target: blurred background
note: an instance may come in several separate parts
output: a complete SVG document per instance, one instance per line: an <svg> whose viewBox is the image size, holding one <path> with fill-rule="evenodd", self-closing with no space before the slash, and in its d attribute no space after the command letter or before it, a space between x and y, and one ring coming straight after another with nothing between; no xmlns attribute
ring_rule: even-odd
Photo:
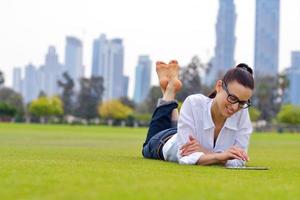
<svg viewBox="0 0 300 200"><path fill-rule="evenodd" d="M196 93L208 94L212 91L215 83L228 69L243 61L253 68L256 84L255 94L252 99L253 106L249 109L251 118L257 131L300 131L300 58L300 30L298 23L300 16L300 2L296 0L193 0L186 1L172 0L161 1L155 0L150 1L86 0L29 0L25 1L15 0L2 0L0 4L0 21L1 27L0 40L0 120L6 122L37 123L102 124L121 126L147 126L157 101L161 94L155 72L155 62L159 60L167 62L172 59L178 59L181 68L180 77L183 83L183 88L176 98L182 103L187 96Z"/></svg>

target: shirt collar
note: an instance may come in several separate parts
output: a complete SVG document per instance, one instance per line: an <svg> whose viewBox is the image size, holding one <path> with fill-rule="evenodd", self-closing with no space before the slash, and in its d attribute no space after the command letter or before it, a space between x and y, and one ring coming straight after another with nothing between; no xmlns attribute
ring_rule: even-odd
<svg viewBox="0 0 300 200"><path fill-rule="evenodd" d="M229 128L227 129L236 130L234 131L238 130L237 125L238 121L237 117L237 113L235 113L235 114L228 118L227 119L224 125L224 127Z"/></svg>
<svg viewBox="0 0 300 200"><path fill-rule="evenodd" d="M211 107L212 105L213 99L208 98L208 99L205 106L205 111L203 113L204 117L203 115L203 119L204 125L203 123L204 130L211 129L209 128L213 128L215 127L214 123L212 119L211 111Z"/></svg>
<svg viewBox="0 0 300 200"><path fill-rule="evenodd" d="M204 126L204 130L205 130L216 127L212 119L211 110L211 108L213 101L214 100L209 98L207 102L205 108L207 109L203 112L204 116L203 117L204 123L203 128ZM230 117L226 119L224 126L225 127L232 130L236 130L238 129L237 126L238 121L236 113Z"/></svg>

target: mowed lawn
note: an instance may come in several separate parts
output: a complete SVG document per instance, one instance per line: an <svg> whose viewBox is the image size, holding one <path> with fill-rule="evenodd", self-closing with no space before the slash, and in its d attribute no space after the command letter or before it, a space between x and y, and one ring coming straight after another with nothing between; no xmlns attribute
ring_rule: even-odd
<svg viewBox="0 0 300 200"><path fill-rule="evenodd" d="M27 125L21 124L0 124L0 199L6 200L17 199L98 199L183 199L236 199L241 200L252 199L300 199L300 134L253 134L249 152L251 160L247 165L252 166L267 166L271 170L263 171L232 170L214 166L184 166L168 162L143 159L141 155L141 147L147 130L143 128L116 128L96 126Z"/></svg>

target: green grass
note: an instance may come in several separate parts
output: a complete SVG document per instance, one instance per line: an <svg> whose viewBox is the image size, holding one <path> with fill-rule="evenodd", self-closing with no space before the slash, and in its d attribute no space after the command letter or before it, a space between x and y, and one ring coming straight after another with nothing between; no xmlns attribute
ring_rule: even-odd
<svg viewBox="0 0 300 200"><path fill-rule="evenodd" d="M300 134L256 134L252 136L249 154L251 158L250 166L260 165L270 167L269 171L256 171L230 170L219 167L187 166L161 161L143 159L141 155L141 145L145 137L146 129L70 126L39 125L5 124L0 124L0 199L114 199L236 199L240 200L251 199L300 199Z"/></svg>

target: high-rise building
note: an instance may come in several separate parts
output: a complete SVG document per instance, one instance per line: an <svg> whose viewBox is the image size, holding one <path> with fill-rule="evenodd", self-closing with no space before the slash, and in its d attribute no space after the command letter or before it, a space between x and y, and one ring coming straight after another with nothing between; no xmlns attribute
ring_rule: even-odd
<svg viewBox="0 0 300 200"><path fill-rule="evenodd" d="M99 38L95 39L93 43L93 48L92 67L92 75L95 76L102 76L102 77L107 73L103 70L106 70L105 64L109 62L107 61L108 57L107 55L108 51L108 41L105 34L101 34Z"/></svg>
<svg viewBox="0 0 300 200"><path fill-rule="evenodd" d="M291 67L287 69L286 68L286 73L288 81L289 82L285 97L286 97L285 102L300 106L300 94L299 90L300 82L300 51L294 51L293 53L292 51Z"/></svg>
<svg viewBox="0 0 300 200"><path fill-rule="evenodd" d="M139 103L145 100L148 94L150 89L151 75L151 67L152 63L149 57L150 56L144 55L140 56L139 55L138 63L136 67L135 76L135 84L134 97L134 101L137 103Z"/></svg>
<svg viewBox="0 0 300 200"><path fill-rule="evenodd" d="M21 93L22 93L22 72L20 67L15 67L13 70L13 88L16 92Z"/></svg>
<svg viewBox="0 0 300 200"><path fill-rule="evenodd" d="M220 78L228 69L234 66L234 55L236 39L235 34L236 16L235 5L233 0L219 0L219 7L217 20L216 27L216 39L215 54L213 58L211 63L211 67L208 73L205 77L206 84L210 86L214 84L216 80Z"/></svg>
<svg viewBox="0 0 300 200"><path fill-rule="evenodd" d="M57 82L62 76L63 70L63 66L59 63L58 58L58 56L56 52L55 47L51 46L50 46L46 55L45 60L45 64L40 69L41 86L43 91L49 96L53 96L54 95L59 94L60 89L58 86Z"/></svg>
<svg viewBox="0 0 300 200"><path fill-rule="evenodd" d="M256 77L261 76L276 76L278 72L278 64L279 42L279 26L280 4L280 0L256 0L256 8L255 31L255 53L254 69Z"/></svg>
<svg viewBox="0 0 300 200"><path fill-rule="evenodd" d="M106 100L112 99L116 99L120 97L127 96L128 86L128 77L123 75L124 61L124 48L123 44L122 39L116 39L108 40L104 34L101 34L99 38L94 40L93 47L92 70L92 76L102 76L104 80L104 90L103 99Z"/></svg>
<svg viewBox="0 0 300 200"><path fill-rule="evenodd" d="M24 89L22 95L24 99L25 103L27 103L37 98L39 94L40 90L39 76L38 69L34 66L31 64L30 64L25 67L25 75L23 83L24 85Z"/></svg>
<svg viewBox="0 0 300 200"><path fill-rule="evenodd" d="M80 78L84 76L84 70L82 61L83 53L82 42L78 39L74 37L68 37L66 38L65 57L65 69L73 80L75 84L75 91L79 91L80 87Z"/></svg>
<svg viewBox="0 0 300 200"><path fill-rule="evenodd" d="M60 64L58 60L58 56L56 52L55 47L50 46L47 53L45 57L45 64L38 68L30 64L25 67L25 72L23 80L22 77L22 73L21 68L14 68L13 73L13 86L14 90L21 93L26 103L27 103L37 98L40 92L44 92L47 96L51 96L59 94L61 90L58 86L57 81L62 77L63 69L63 65Z"/></svg>

